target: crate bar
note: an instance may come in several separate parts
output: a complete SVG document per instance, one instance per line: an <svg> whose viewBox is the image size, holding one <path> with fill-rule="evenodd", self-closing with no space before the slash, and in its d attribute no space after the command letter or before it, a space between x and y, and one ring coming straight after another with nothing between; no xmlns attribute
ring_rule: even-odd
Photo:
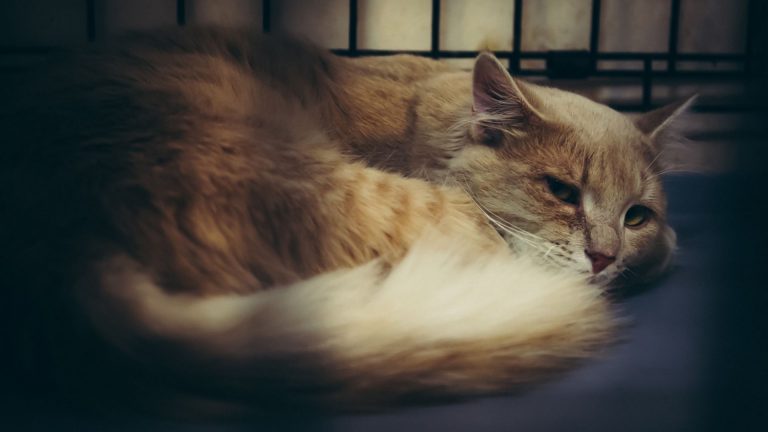
<svg viewBox="0 0 768 432"><path fill-rule="evenodd" d="M743 63L747 61L746 55L742 54L710 53L680 53L675 56L676 60L703 63L719 62L736 63ZM618 52L603 52L596 54L596 60L622 60L642 62L647 59L654 60L667 60L671 57L668 53ZM60 50L60 47L52 46L16 46L0 45L0 55L7 54L17 55L46 53ZM432 51L414 50L358 49L354 52L359 55L374 56L401 54L409 54L423 56L430 56ZM472 50L441 50L438 55L443 58L473 58L478 55L478 51ZM529 51L517 53L521 59L547 59L548 52ZM690 76L689 71L675 71L674 73L655 70L653 74L658 75L660 71L665 75L672 76ZM498 51L494 53L500 58L513 58L517 54L513 51ZM730 76L734 74L743 74L742 69L732 71L700 71L706 73L724 72ZM348 49L330 49L335 53L348 56L353 53ZM598 70L592 75L603 75L603 72L609 72L617 70L602 71ZM641 69L633 70L625 70L630 73L642 73Z"/></svg>
<svg viewBox="0 0 768 432"><path fill-rule="evenodd" d="M652 70L649 75L654 78L658 77L669 78L680 78L695 79L699 78L718 79L732 79L743 80L746 74L742 71L717 71L695 70L688 70L672 72L664 70ZM591 75L595 77L612 77L616 78L623 77L643 77L646 73L643 68L642 70L600 70Z"/></svg>
<svg viewBox="0 0 768 432"><path fill-rule="evenodd" d="M650 109L652 105L652 85L653 87L652 79L653 75L652 60L646 58L643 62L642 89L642 105L644 110Z"/></svg>
<svg viewBox="0 0 768 432"><path fill-rule="evenodd" d="M431 29L431 44L430 55L434 58L438 58L440 54L440 23L441 9L440 11L441 4L441 0L432 0Z"/></svg>
<svg viewBox="0 0 768 432"><path fill-rule="evenodd" d="M176 5L176 20L178 26L186 26L186 0L177 0Z"/></svg>
<svg viewBox="0 0 768 432"><path fill-rule="evenodd" d="M689 61L710 62L714 61L735 62L745 62L746 56L742 54L714 53L679 53L674 55L674 60L681 61ZM667 53L641 53L612 52L610 53L598 53L597 58L601 60L643 60L647 58L654 60L671 60L673 56Z"/></svg>
<svg viewBox="0 0 768 432"><path fill-rule="evenodd" d="M599 51L600 18L601 16L601 0L593 0L592 3L591 19L590 36L590 53L592 57L592 61L595 62L595 56ZM593 70L596 66L594 63L593 65Z"/></svg>
<svg viewBox="0 0 768 432"><path fill-rule="evenodd" d="M699 113L726 113L750 111L756 111L760 109L757 107L746 105L730 105L714 104L712 105L700 105L693 108L693 111ZM662 106L658 104L652 104L649 108L642 104L612 103L606 104L613 109L622 112L637 112L642 113L652 109L658 108Z"/></svg>
<svg viewBox="0 0 768 432"><path fill-rule="evenodd" d="M513 27L513 49L510 58L510 68L513 73L519 73L521 69L521 50L522 28L522 16L523 0L515 0L514 4Z"/></svg>
<svg viewBox="0 0 768 432"><path fill-rule="evenodd" d="M262 0L262 31L265 33L269 33L271 29L271 4L270 0Z"/></svg>
<svg viewBox="0 0 768 432"><path fill-rule="evenodd" d="M676 69L676 64L678 52L678 38L680 14L680 0L672 0L671 4L670 25L669 29L668 52L669 56L668 65L668 70L673 73Z"/></svg>
<svg viewBox="0 0 768 432"><path fill-rule="evenodd" d="M358 22L358 0L349 0L349 21L348 48L351 56L356 56L358 47L357 44Z"/></svg>
<svg viewBox="0 0 768 432"><path fill-rule="evenodd" d="M86 28L87 37L87 41L91 42L95 41L96 36L95 13L95 0L86 0L86 23L87 29Z"/></svg>
<svg viewBox="0 0 768 432"><path fill-rule="evenodd" d="M676 56L677 61L712 62L725 62L740 63L745 61L745 55L741 54L699 53L681 53ZM595 55L597 60L626 60L642 62L647 59L652 60L667 60L671 57L668 53L619 52L600 52ZM397 50L375 49L359 49L356 51L362 55L376 55L409 54L428 56L433 52L422 50ZM472 58L478 56L478 51L472 50L439 50L440 57L453 58ZM517 52L521 59L546 59L549 53L544 51ZM516 55L514 51L496 51L497 57L506 58ZM343 49L336 49L332 50L343 55L349 55L351 51Z"/></svg>

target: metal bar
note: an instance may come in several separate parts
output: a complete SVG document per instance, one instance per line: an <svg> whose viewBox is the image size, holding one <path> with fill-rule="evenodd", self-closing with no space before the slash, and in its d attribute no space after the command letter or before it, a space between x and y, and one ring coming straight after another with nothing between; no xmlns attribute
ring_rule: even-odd
<svg viewBox="0 0 768 432"><path fill-rule="evenodd" d="M440 12L441 0L433 0L432 3L431 26L431 44L430 55L434 58L438 58L440 54L440 20L441 10Z"/></svg>
<svg viewBox="0 0 768 432"><path fill-rule="evenodd" d="M704 113L721 113L761 111L765 109L759 106L747 105L730 105L714 104L712 105L697 105L693 107L693 111ZM618 111L627 112L643 112L660 107L663 105L652 104L649 108L641 104L619 104L607 103L608 106Z"/></svg>
<svg viewBox="0 0 768 432"><path fill-rule="evenodd" d="M186 23L186 0L177 0L176 5L176 20L178 26L184 26Z"/></svg>
<svg viewBox="0 0 768 432"><path fill-rule="evenodd" d="M95 15L95 0L86 0L86 15L87 37L87 41L91 42L95 41L96 36Z"/></svg>
<svg viewBox="0 0 768 432"><path fill-rule="evenodd" d="M593 56L598 53L599 49L600 18L601 16L601 0L593 0L592 3L591 24L590 31L590 52Z"/></svg>
<svg viewBox="0 0 768 432"><path fill-rule="evenodd" d="M678 38L680 14L680 0L671 0L671 8L669 32L668 49L669 58L668 63L668 70L673 73L676 69L676 64L678 52Z"/></svg>
<svg viewBox="0 0 768 432"><path fill-rule="evenodd" d="M709 71L705 70L689 70L670 72L666 70L650 70L650 77L708 78L739 79L745 77L745 72L741 70L724 71L720 70ZM381 56L397 54L408 54L427 57L433 56L431 51L401 50L358 49L354 53L346 49L335 49L331 51L338 55L345 56ZM648 72L644 69L622 69L600 70L595 71L589 76L600 77L644 77ZM473 58L477 56L477 51L440 51L438 55L442 58ZM539 70L527 69L518 71L519 74L531 76L546 75L547 71L543 69ZM546 59L546 53L521 53L521 58L530 59ZM646 57L631 57L631 60L651 63L656 56ZM515 53L508 51L496 53L498 57L505 58ZM603 53L598 56L599 60L604 58L611 59L615 53ZM704 62L711 62L711 58L708 54L705 60L698 60ZM659 54L665 57L666 54Z"/></svg>
<svg viewBox="0 0 768 432"><path fill-rule="evenodd" d="M350 52L351 56L356 56L357 48L358 17L358 0L349 0L349 21L348 48Z"/></svg>
<svg viewBox="0 0 768 432"><path fill-rule="evenodd" d="M654 78L660 77L667 78L677 78L696 79L700 78L711 79L743 79L746 75L744 71L716 71L694 70L688 70L671 72L664 70L654 70L648 75ZM591 76L598 77L642 77L646 75L645 70L604 70L597 71Z"/></svg>
<svg viewBox="0 0 768 432"><path fill-rule="evenodd" d="M521 56L522 22L522 16L523 0L515 0L514 4L513 27L513 49L510 58L510 69L515 73L519 73L521 69Z"/></svg>
<svg viewBox="0 0 768 432"><path fill-rule="evenodd" d="M671 56L666 53L639 53L617 52L603 52L595 54L596 60L632 60L636 61L653 60L668 60ZM698 53L677 54L678 61L709 62L717 61L722 62L740 63L745 61L746 56L742 54L720 54ZM427 56L431 55L433 51L413 50L391 50L369 49L358 49L357 52L362 55L386 55L402 53ZM501 58L510 58L517 55L522 59L546 59L550 52L531 52L497 51L496 55ZM440 57L453 58L473 58L479 53L474 50L441 50L437 52ZM349 55L349 50L338 49L333 52Z"/></svg>
<svg viewBox="0 0 768 432"><path fill-rule="evenodd" d="M645 110L650 109L652 102L652 77L653 73L652 64L652 60L646 59L643 64L642 95L642 104Z"/></svg>
<svg viewBox="0 0 768 432"><path fill-rule="evenodd" d="M743 62L746 58L744 54L698 53L676 53L673 58L678 61L693 61L710 62L714 61L735 62ZM666 53L635 53L613 52L611 53L598 53L597 58L603 60L643 60L647 59L658 60L671 60L673 55Z"/></svg>
<svg viewBox="0 0 768 432"><path fill-rule="evenodd" d="M719 62L739 64L747 61L747 55L741 54L681 53L676 56L678 61L698 62L703 63ZM634 61L657 60L668 60L671 56L667 53L648 53L604 52L596 54L596 60L621 60ZM358 49L354 51L347 49L332 49L336 54L348 56L354 54L358 55L375 56L398 54L408 54L424 56L432 56L432 51L363 49ZM7 54L37 54L50 52L61 49L55 46L0 46L0 55ZM548 52L529 52L499 51L494 53L500 58L513 58L517 56L522 59L547 59ZM478 55L478 51L470 50L442 50L437 53L441 58L473 58ZM671 75L690 76L690 72L700 72L704 74L723 73L730 75L743 73L742 69L737 71L675 71L673 75L666 71L654 71L654 75ZM609 70L605 71L595 71L594 75L601 75L610 74L621 70ZM625 72L636 74L643 74L641 69L634 70L630 69Z"/></svg>
<svg viewBox="0 0 768 432"><path fill-rule="evenodd" d="M262 31L265 33L269 33L271 29L271 4L270 0L262 0Z"/></svg>

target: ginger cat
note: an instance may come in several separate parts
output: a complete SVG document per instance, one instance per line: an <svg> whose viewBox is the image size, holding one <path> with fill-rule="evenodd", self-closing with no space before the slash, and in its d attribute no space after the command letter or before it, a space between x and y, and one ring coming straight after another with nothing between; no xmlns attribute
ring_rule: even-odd
<svg viewBox="0 0 768 432"><path fill-rule="evenodd" d="M650 279L667 269L676 240L665 220L665 199L659 176L675 119L691 102L655 110L634 122L607 107L573 94L513 79L492 54L480 54L471 72L456 70L437 61L405 55L377 58L343 59L301 42L246 33L200 30L139 35L59 59L20 91L1 121L6 157L2 167L8 221L3 236L15 295L28 319L30 304L52 304L37 328L74 327L59 349L89 345L122 359L145 380L201 397L242 401L277 398L280 393L346 407L369 407L421 398L462 396L513 389L560 370L593 353L611 339L615 323L603 290L624 275ZM76 363L99 354L89 347Z"/></svg>

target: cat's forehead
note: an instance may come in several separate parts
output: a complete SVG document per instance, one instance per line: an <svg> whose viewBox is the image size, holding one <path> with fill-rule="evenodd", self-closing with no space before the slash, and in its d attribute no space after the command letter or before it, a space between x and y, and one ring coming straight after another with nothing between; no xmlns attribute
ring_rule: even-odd
<svg viewBox="0 0 768 432"><path fill-rule="evenodd" d="M629 143L634 146L640 146L645 138L629 118L605 105L599 104L585 97L572 93L549 88L541 89L543 105L541 110L549 122L557 126L562 130L573 135L586 145L589 145L597 149L604 148L609 149Z"/></svg>
<svg viewBox="0 0 768 432"><path fill-rule="evenodd" d="M572 180L592 190L597 196L615 197L631 194L642 194L651 193L658 188L657 181L649 173L648 167L652 162L654 157L649 144L649 138L639 131L628 117L610 108L578 95L553 89L541 89L542 112L550 126L549 142L544 144L552 147L553 152L561 155L558 160L562 168L567 170Z"/></svg>
<svg viewBox="0 0 768 432"><path fill-rule="evenodd" d="M548 88L540 89L542 105L540 109L552 131L559 135L570 146L577 147L579 151L594 154L619 152L626 156L643 158L649 156L649 139L635 125L628 117L608 107L576 94Z"/></svg>

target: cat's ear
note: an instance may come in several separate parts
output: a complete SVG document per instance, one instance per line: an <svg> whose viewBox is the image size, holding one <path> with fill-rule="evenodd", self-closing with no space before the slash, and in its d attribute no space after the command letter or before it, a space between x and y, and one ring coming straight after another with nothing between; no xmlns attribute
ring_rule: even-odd
<svg viewBox="0 0 768 432"><path fill-rule="evenodd" d="M685 136L687 126L686 115L697 99L697 94L688 98L667 105L644 114L635 119L635 124L639 130L649 137L652 147L652 151L656 154L654 166L663 171L698 171L702 169L700 164L692 164L692 159L688 141Z"/></svg>
<svg viewBox="0 0 768 432"><path fill-rule="evenodd" d="M683 119L697 99L697 95L678 101L649 112L642 115L634 121L638 129L650 137L659 147L663 147L665 141L678 135L683 126Z"/></svg>
<svg viewBox="0 0 768 432"><path fill-rule="evenodd" d="M505 134L517 135L523 132L526 124L534 117L540 117L532 102L533 94L526 95L521 85L513 79L506 69L496 57L489 53L481 53L476 59L473 70L473 81L472 85L474 126L472 132L477 140L491 146L498 146Z"/></svg>

